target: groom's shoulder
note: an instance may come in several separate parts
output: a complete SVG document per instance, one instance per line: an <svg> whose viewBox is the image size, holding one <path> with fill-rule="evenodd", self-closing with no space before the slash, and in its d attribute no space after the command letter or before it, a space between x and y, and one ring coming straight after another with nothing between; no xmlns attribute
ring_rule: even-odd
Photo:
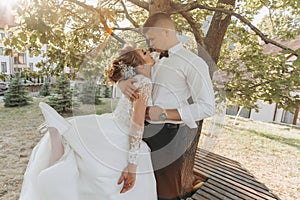
<svg viewBox="0 0 300 200"><path fill-rule="evenodd" d="M189 63L192 64L195 62L197 63L198 62L202 60L202 58L200 57L195 53L188 49L183 47L183 48L180 49L177 53L177 57L178 59Z"/></svg>
<svg viewBox="0 0 300 200"><path fill-rule="evenodd" d="M200 57L199 56L190 50L185 47L181 46L183 47L179 49L176 53L178 55L183 58L189 59L194 58Z"/></svg>

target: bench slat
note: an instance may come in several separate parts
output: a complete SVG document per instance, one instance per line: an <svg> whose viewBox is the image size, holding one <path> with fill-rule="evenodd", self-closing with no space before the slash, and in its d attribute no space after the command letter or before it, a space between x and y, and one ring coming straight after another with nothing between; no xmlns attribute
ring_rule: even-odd
<svg viewBox="0 0 300 200"><path fill-rule="evenodd" d="M188 199L200 200L204 199L206 200L210 199L215 200L221 199L236 200L242 199L269 200L280 200L277 196L270 191L265 185L257 181L253 175L249 171L242 167L240 163L227 158L207 151L202 149L198 149L196 155L194 167L194 171L195 175L201 178L206 177L206 180L193 196Z"/></svg>

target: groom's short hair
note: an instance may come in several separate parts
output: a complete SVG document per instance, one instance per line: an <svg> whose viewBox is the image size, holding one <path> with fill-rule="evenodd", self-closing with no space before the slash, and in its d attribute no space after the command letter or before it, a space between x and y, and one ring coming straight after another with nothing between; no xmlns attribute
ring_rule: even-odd
<svg viewBox="0 0 300 200"><path fill-rule="evenodd" d="M143 32L146 33L149 29L150 28L156 27L159 28L165 28L175 30L175 25L169 14L160 12L159 13L155 13L149 16L149 17L145 22L143 26Z"/></svg>

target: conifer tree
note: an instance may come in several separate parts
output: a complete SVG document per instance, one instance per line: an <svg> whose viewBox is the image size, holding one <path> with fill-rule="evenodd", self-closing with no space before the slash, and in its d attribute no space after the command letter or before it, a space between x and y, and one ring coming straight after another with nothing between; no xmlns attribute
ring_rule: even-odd
<svg viewBox="0 0 300 200"><path fill-rule="evenodd" d="M54 108L58 113L62 114L71 112L72 106L72 91L70 88L70 82L66 75L67 74L62 73L57 80L56 85L51 96L48 100L48 104Z"/></svg>
<svg viewBox="0 0 300 200"><path fill-rule="evenodd" d="M46 80L42 86L40 91L39 94L41 96L49 96L50 94L50 89L51 85L47 79Z"/></svg>
<svg viewBox="0 0 300 200"><path fill-rule="evenodd" d="M110 98L111 96L111 92L110 88L106 87L104 93L105 98Z"/></svg>
<svg viewBox="0 0 300 200"><path fill-rule="evenodd" d="M13 78L6 93L4 95L4 106L7 107L23 106L29 104L29 101L32 101L32 99L29 95L29 91L27 90L26 86L23 82L20 77L20 75L18 75L14 78Z"/></svg>
<svg viewBox="0 0 300 200"><path fill-rule="evenodd" d="M97 105L101 104L100 95L100 88L96 86L95 80L90 79L83 83L79 98L82 103L85 104L93 104Z"/></svg>

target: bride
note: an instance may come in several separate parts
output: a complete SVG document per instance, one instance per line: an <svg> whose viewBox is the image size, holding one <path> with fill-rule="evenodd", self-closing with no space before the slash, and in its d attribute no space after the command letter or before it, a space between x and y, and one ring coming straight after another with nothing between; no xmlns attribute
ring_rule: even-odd
<svg viewBox="0 0 300 200"><path fill-rule="evenodd" d="M114 83L120 80L135 77L137 80L136 85L139 89L139 98L133 103L123 96L120 100L114 112L110 114L78 116L66 121L51 107L45 103L40 103L40 107L49 130L33 150L28 166L24 175L24 179L20 196L20 200L136 200L140 199L151 200L156 200L156 184L151 162L149 147L141 140L144 127L144 118L146 106L151 104L151 95L152 85L149 78L154 59L150 56L150 52L128 46L121 50L120 56L114 60L108 71L108 77L110 82Z"/></svg>

